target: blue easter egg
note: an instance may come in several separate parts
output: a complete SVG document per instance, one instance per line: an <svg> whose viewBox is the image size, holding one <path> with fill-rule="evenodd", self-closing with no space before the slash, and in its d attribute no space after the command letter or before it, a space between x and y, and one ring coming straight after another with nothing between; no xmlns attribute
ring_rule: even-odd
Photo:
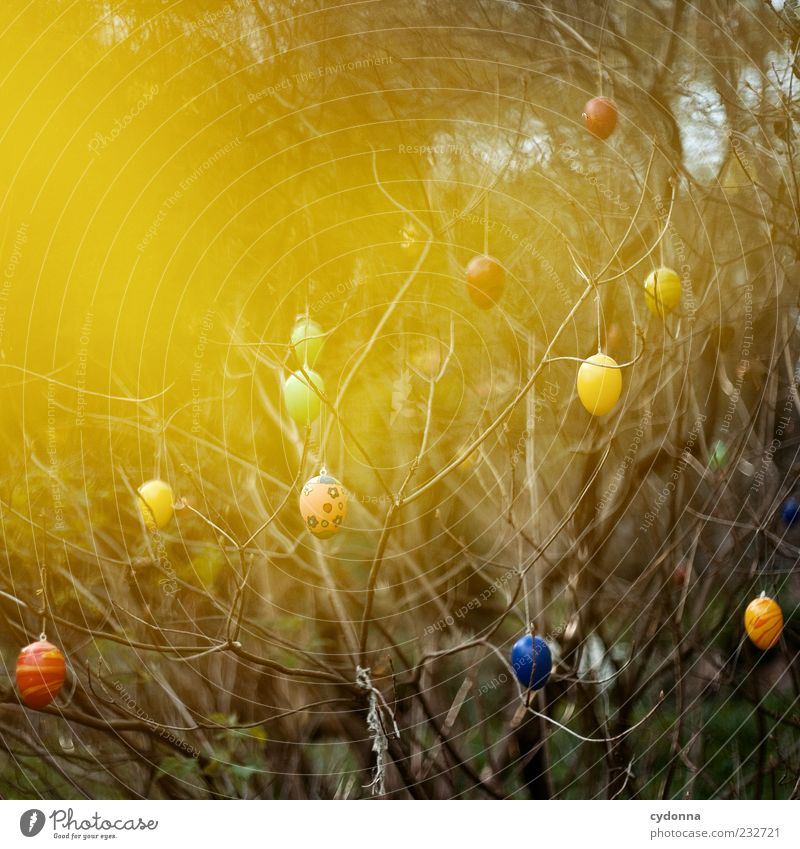
<svg viewBox="0 0 800 849"><path fill-rule="evenodd" d="M537 690L542 688L549 678L552 668L552 659L550 650L545 640L539 636L533 637L529 633L521 638L514 644L511 654L512 665L517 678L522 686L527 689ZM533 648L535 644L535 664L533 656Z"/></svg>
<svg viewBox="0 0 800 849"><path fill-rule="evenodd" d="M782 517L784 524L790 527L795 525L800 517L800 503L794 498L788 498L784 503L782 511Z"/></svg>

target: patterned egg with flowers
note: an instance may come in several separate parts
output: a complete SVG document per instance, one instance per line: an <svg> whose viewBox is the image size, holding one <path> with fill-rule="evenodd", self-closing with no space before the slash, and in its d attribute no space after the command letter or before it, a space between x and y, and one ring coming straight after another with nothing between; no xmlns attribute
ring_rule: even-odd
<svg viewBox="0 0 800 849"><path fill-rule="evenodd" d="M340 481L324 472L320 475L312 478L306 482L301 491L299 502L301 515L308 531L319 539L328 539L338 532L347 515L347 493Z"/></svg>

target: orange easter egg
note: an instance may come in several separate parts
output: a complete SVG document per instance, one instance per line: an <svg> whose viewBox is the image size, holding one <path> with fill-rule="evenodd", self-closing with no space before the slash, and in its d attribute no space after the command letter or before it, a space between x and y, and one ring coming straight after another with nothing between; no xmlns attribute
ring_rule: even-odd
<svg viewBox="0 0 800 849"><path fill-rule="evenodd" d="M783 617L781 609L775 600L765 596L761 596L751 601L747 606L744 617L745 629L749 638L759 649L766 650L772 648L779 640L783 627Z"/></svg>
<svg viewBox="0 0 800 849"><path fill-rule="evenodd" d="M58 648L46 640L40 640L23 648L18 657L16 667L16 682L23 702L30 708L41 709L50 704L60 691L65 677L65 657Z"/></svg>
<svg viewBox="0 0 800 849"><path fill-rule="evenodd" d="M485 255L480 255L472 258L466 267L467 291L469 296L475 305L484 310L489 309L499 302L505 286L505 271L499 261L493 257Z"/></svg>
<svg viewBox="0 0 800 849"><path fill-rule="evenodd" d="M299 501L300 511L305 524L310 533L321 539L328 539L338 532L347 514L347 492L338 480L326 474L322 474L308 480L302 489Z"/></svg>
<svg viewBox="0 0 800 849"><path fill-rule="evenodd" d="M582 117L587 129L595 136L601 139L607 139L616 127L617 121L617 107L613 100L602 95L591 99L586 103Z"/></svg>

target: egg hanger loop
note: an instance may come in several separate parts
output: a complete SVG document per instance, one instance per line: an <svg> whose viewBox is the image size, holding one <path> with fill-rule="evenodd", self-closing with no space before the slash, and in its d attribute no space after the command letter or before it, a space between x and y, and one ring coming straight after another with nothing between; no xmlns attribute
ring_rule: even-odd
<svg viewBox="0 0 800 849"><path fill-rule="evenodd" d="M762 586L766 586L767 590L762 590L759 597L766 598L770 598L777 602L780 584L777 578L775 577L762 576Z"/></svg>
<svg viewBox="0 0 800 849"><path fill-rule="evenodd" d="M608 0L606 0L603 10L603 14L601 20L597 51L597 61L598 85L601 96L605 94L605 90L604 83L605 77L603 73L602 56L603 40L606 29L606 19L609 5Z"/></svg>
<svg viewBox="0 0 800 849"><path fill-rule="evenodd" d="M527 582L527 570L520 569L518 575L521 579L522 594L524 611L524 621L528 623L528 628L533 637L535 632L531 630L532 626L530 611L529 588ZM517 552L518 562L522 564L523 539L519 536L517 542ZM532 486L532 482L527 482L529 486Z"/></svg>
<svg viewBox="0 0 800 849"><path fill-rule="evenodd" d="M39 565L40 591L42 596L41 615L41 628L39 638L41 640L46 640L46 630L48 607L47 584L47 566L46 562L47 550L47 520L46 515L42 515L42 557Z"/></svg>
<svg viewBox="0 0 800 849"><path fill-rule="evenodd" d="M319 426L320 440L320 452L321 464L320 475L327 475L326 448L326 441L325 437L327 432L327 405L323 402L321 409L321 413Z"/></svg>
<svg viewBox="0 0 800 849"><path fill-rule="evenodd" d="M597 346L598 344L597 354L602 353L601 342L602 334L601 312L600 291L596 286L595 288L596 319L597 325Z"/></svg>
<svg viewBox="0 0 800 849"><path fill-rule="evenodd" d="M484 196L484 255L489 256L489 211L490 203L489 194L492 183L491 178L488 178ZM495 118L495 127L499 132L500 126L500 69L499 64L496 64Z"/></svg>
<svg viewBox="0 0 800 849"><path fill-rule="evenodd" d="M154 436L155 441L154 460L154 476L157 480L161 478L161 434L157 432Z"/></svg>

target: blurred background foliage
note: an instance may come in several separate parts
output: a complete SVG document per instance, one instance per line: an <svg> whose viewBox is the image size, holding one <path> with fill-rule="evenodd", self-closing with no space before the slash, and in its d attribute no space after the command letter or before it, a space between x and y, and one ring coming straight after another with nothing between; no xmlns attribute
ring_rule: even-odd
<svg viewBox="0 0 800 849"><path fill-rule="evenodd" d="M779 505L796 490L798 429L798 10L795 2L436 2L59 2L5 5L0 13L0 245L1 509L4 555L0 562L0 795L63 797L350 797L366 795L372 761L363 694L354 688L357 636L386 513L413 466L412 490L462 454L454 470L393 516L370 621L368 664L402 731L390 747L389 793L419 797L789 797L800 788L797 531L780 524ZM574 393L576 362L546 365L531 392L477 449L465 451L521 389L552 341L551 356L586 357L600 345L626 367L622 403L609 417L590 422ZM47 630L71 661L65 696L41 715L22 709L12 688L15 654L38 633L42 563L54 618ZM320 323L327 335L318 367L334 406L305 436L282 409L281 385L293 362L287 338L301 313ZM502 657L531 621L552 645L558 664L536 710L585 737L615 740L585 743L525 708ZM346 530L322 545L305 534L296 507L296 486L324 463L352 493ZM148 537L135 511L134 488L151 476L167 479L189 506L159 538ZM747 600L764 589L779 599L788 623L780 646L763 654L742 640L741 616ZM500 307L483 313L465 297L464 266L485 249L504 263L509 281ZM685 291L681 310L663 322L648 313L640 288L648 272L661 263L680 270ZM580 120L585 101L600 93L616 99L620 125L607 143L589 136ZM586 286L578 271L615 277L561 326ZM708 465L717 439L726 447L727 462ZM430 410L428 451L418 454ZM676 489L658 502L676 468Z"/></svg>

